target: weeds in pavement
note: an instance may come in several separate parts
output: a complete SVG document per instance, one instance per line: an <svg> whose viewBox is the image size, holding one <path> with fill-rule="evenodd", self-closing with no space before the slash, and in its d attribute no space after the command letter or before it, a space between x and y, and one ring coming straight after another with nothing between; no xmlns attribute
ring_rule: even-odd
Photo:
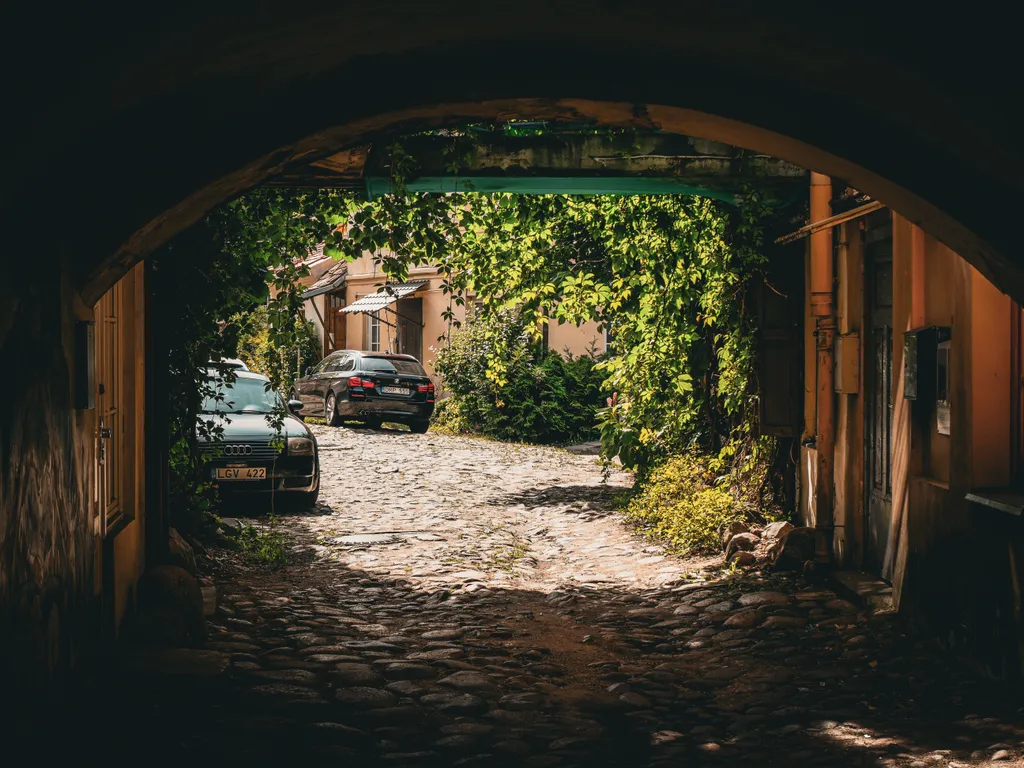
<svg viewBox="0 0 1024 768"><path fill-rule="evenodd" d="M280 521L272 515L266 525L254 526L250 524L243 524L238 536L238 543L246 559L253 563L273 569L279 568L287 563L287 550L288 536L278 528Z"/></svg>

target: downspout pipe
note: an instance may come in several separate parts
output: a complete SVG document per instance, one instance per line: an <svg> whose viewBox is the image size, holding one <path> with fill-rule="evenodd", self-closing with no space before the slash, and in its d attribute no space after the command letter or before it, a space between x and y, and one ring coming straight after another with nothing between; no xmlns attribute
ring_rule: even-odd
<svg viewBox="0 0 1024 768"><path fill-rule="evenodd" d="M832 230L824 230L810 235L811 286L810 309L815 321L815 331L817 359L816 380L816 425L817 477L815 499L816 561L827 563L831 561L834 520L834 468L835 438L834 341L836 330ZM831 207L832 189L830 176L812 172L810 183L810 220L812 224L832 216Z"/></svg>

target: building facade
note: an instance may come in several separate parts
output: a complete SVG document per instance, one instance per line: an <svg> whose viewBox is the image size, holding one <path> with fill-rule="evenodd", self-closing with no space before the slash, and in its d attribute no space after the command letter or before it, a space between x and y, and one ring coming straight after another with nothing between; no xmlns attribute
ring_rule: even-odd
<svg viewBox="0 0 1024 768"><path fill-rule="evenodd" d="M818 532L818 555L836 568L860 572L891 586L893 605L947 645L961 650L995 676L1020 680L1024 669L1024 492L1024 444L1021 309L960 256L908 220L874 202L846 210L828 178L816 175L811 188L811 233L805 242L802 302L802 415L799 436L798 517ZM762 397L781 402L781 396L766 391Z"/></svg>
<svg viewBox="0 0 1024 768"><path fill-rule="evenodd" d="M307 263L310 273L304 280L305 316L317 329L325 355L337 349L353 349L410 354L418 358L431 376L435 375L433 364L436 350L449 330L449 311L454 322L465 323L466 308L455 303L452 296L442 290L444 279L436 267L419 265L410 268L405 284L388 283L372 254L366 254L351 262L338 262L315 253ZM607 338L596 322L579 325L551 323L545 332L545 343L548 348L563 354L579 355L604 353L607 348ZM393 295L381 290L387 282Z"/></svg>

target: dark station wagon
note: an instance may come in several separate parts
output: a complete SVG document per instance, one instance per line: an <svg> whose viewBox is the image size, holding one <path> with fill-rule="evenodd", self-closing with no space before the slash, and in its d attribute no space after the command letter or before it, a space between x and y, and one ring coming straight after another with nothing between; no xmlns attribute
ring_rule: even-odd
<svg viewBox="0 0 1024 768"><path fill-rule="evenodd" d="M296 502L300 507L312 507L319 498L320 478L317 441L307 425L294 415L300 404L293 402L285 403L278 393L272 390L267 376L235 369L233 381L227 382L217 370L210 370L207 378L212 390L197 418L197 438L205 463L206 479L217 485L223 499L244 497L252 494L265 495Z"/></svg>
<svg viewBox="0 0 1024 768"><path fill-rule="evenodd" d="M302 402L302 415L321 415L334 427L350 419L361 421L371 428L379 428L384 421L407 424L412 432L423 433L427 431L435 403L435 387L418 360L410 355L341 350L327 356L315 367L307 369L304 376L296 381L291 398Z"/></svg>

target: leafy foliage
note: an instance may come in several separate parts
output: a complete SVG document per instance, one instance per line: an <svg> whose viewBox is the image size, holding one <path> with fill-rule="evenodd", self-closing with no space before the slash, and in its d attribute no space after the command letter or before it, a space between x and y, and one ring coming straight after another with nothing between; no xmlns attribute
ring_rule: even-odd
<svg viewBox="0 0 1024 768"><path fill-rule="evenodd" d="M336 248L350 257L366 251L379 254L383 270L403 280L409 263L436 262L446 276L444 287L457 307L470 290L482 304L484 316L516 309L535 338L544 323L597 321L614 332L615 348L602 364L612 401L600 418L605 455L619 457L627 467L643 469L684 450L719 451L733 439L747 439L756 393L751 386L754 336L746 299L748 285L763 261L761 223L765 208L758 194L750 191L736 207L689 196L527 196L473 194L417 195L397 194L353 207L352 226ZM504 388L511 353L508 336L496 325L487 331L487 367L476 373Z"/></svg>
<svg viewBox="0 0 1024 768"><path fill-rule="evenodd" d="M153 289L163 323L174 332L167 333L171 466L170 499L172 522L182 531L196 531L216 504L216 495L206 481L197 435L216 438L223 429L216 421L197 418L204 398L216 394L204 372L207 362L234 355L238 339L237 328L220 329L219 321L266 304L268 343L279 350L295 349L308 335L308 329L295 319L301 316L301 296L298 279L307 272L300 261L337 226L338 194L331 192L300 192L260 189L215 210L207 219L179 236L151 258L155 263ZM270 425L279 427L283 414L268 414ZM268 302L268 284L277 292ZM230 382L232 374L226 370L223 377Z"/></svg>
<svg viewBox="0 0 1024 768"><path fill-rule="evenodd" d="M600 387L603 377L590 356L564 357L555 352L543 350L528 331L526 321L513 310L473 318L461 329L454 331L449 342L438 351L434 366L452 395L445 402L437 419L449 430L477 432L500 439L524 442L558 444L586 440L595 434L595 413L601 401Z"/></svg>
<svg viewBox="0 0 1024 768"><path fill-rule="evenodd" d="M720 550L719 532L726 524L744 518L744 510L727 486L716 480L706 459L693 455L673 457L652 471L643 485L641 492L629 502L625 512L627 518L637 524L644 533L665 541L684 554L709 554Z"/></svg>
<svg viewBox="0 0 1024 768"><path fill-rule="evenodd" d="M603 453L644 474L672 457L691 451L737 467L770 448L756 439L752 418L757 395L753 380L753 331L746 294L763 261L761 228L766 209L758 193L749 191L736 206L685 196L533 196L411 193L404 181L415 173L415 162L397 141L390 149L392 194L368 201L350 193L257 190L213 212L206 225L222 268L269 274L276 294L267 306L268 346L294 350L303 335L297 279L305 273L300 259L321 241L330 256L353 259L369 251L391 282L404 281L412 264L436 264L443 271L449 326L437 363L458 402L440 409L446 423L472 426L502 438L558 441L587 433L592 423L575 406L596 404L599 379L609 400L599 414ZM614 333L613 349L598 366L539 352L535 344L544 323L596 321ZM198 300L190 329L208 329L215 316L252 295L241 290L219 305ZM459 333L457 311L470 293L484 305L478 330ZM449 169L457 173L461 158L473 151L470 133L450 131ZM197 402L191 390L181 405ZM192 363L201 356L194 350L185 357ZM180 418L182 435L190 419Z"/></svg>
<svg viewBox="0 0 1024 768"><path fill-rule="evenodd" d="M286 339L296 341L298 346L279 346L279 336L275 336L270 322L268 309L262 305L248 312L238 313L229 318L227 325L237 336L236 354L253 371L267 376L275 389L287 395L299 372L320 359L320 344L313 324L300 315L291 320L294 325L292 338Z"/></svg>

